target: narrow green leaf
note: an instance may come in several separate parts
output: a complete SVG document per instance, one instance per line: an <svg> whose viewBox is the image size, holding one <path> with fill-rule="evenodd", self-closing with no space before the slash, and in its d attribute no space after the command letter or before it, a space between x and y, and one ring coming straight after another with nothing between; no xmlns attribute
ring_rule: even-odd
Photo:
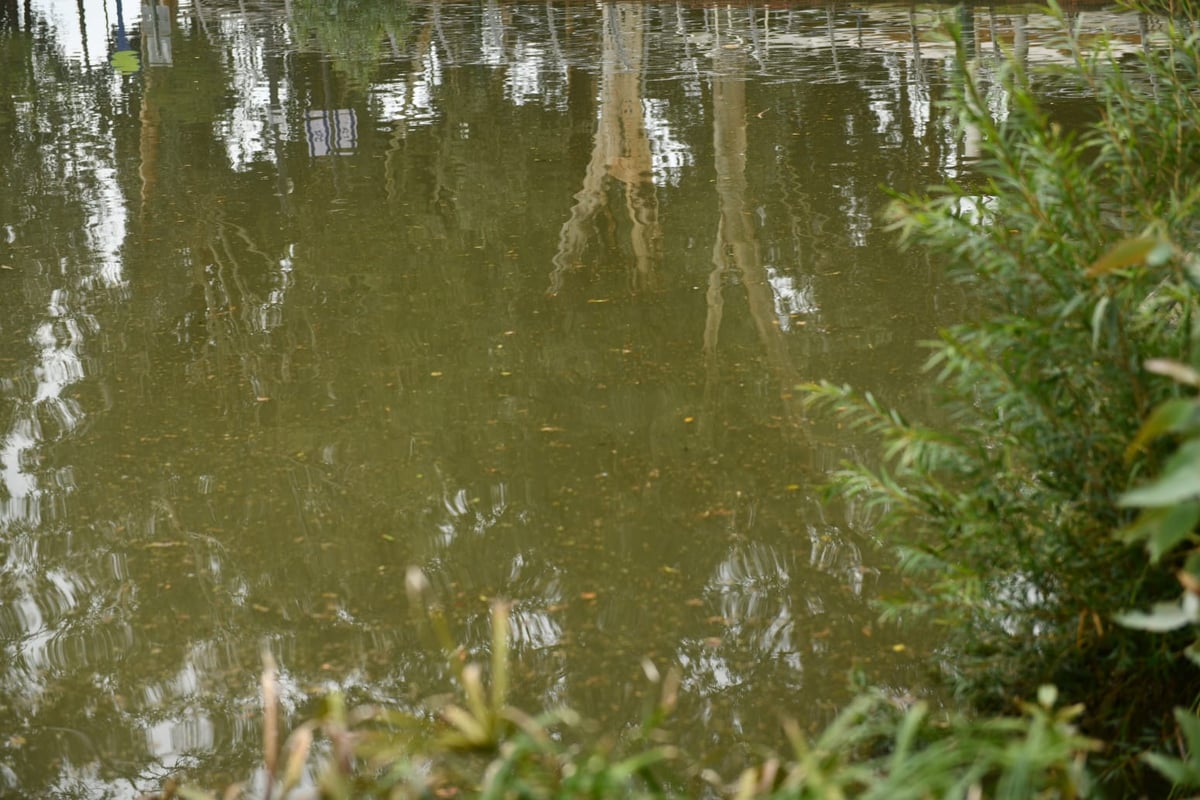
<svg viewBox="0 0 1200 800"><path fill-rule="evenodd" d="M1200 519L1200 501L1192 501L1179 504L1169 509L1166 517L1148 542L1147 547L1153 562L1158 562L1162 556L1174 549L1178 544L1195 531L1196 526Z"/></svg>
<svg viewBox="0 0 1200 800"><path fill-rule="evenodd" d="M1149 442L1169 432L1177 432L1187 427L1192 418L1200 412L1200 408L1195 401L1188 399L1173 399L1162 403L1154 409L1138 431L1135 437L1126 450L1125 455L1126 461L1130 460Z"/></svg>
<svg viewBox="0 0 1200 800"><path fill-rule="evenodd" d="M1197 785L1193 783L1200 775L1190 768L1182 761L1155 753L1146 753L1142 757L1145 761L1177 787L1189 787Z"/></svg>
<svg viewBox="0 0 1200 800"><path fill-rule="evenodd" d="M461 682L468 710L474 718L482 724L486 724L492 715L487 704L487 697L482 680L482 669L476 664L466 664L462 670Z"/></svg>
<svg viewBox="0 0 1200 800"><path fill-rule="evenodd" d="M463 739L473 745L481 745L489 741L489 734L479 720L468 712L457 706L449 705L441 710L442 717L459 732Z"/></svg>
<svg viewBox="0 0 1200 800"><path fill-rule="evenodd" d="M895 736L895 746L891 760L891 770L898 770L908 757L916 745L916 741L927 712L927 706L923 703L917 703L902 719Z"/></svg>
<svg viewBox="0 0 1200 800"><path fill-rule="evenodd" d="M1138 236L1123 240L1111 248L1103 255L1091 264L1086 271L1087 277L1097 277L1127 267L1143 264L1150 255L1159 247L1161 240L1156 237Z"/></svg>
<svg viewBox="0 0 1200 800"><path fill-rule="evenodd" d="M1119 532L1118 537L1128 543L1144 542L1153 563L1157 563L1161 557L1172 550L1193 532L1200 519L1200 502L1191 501L1165 507L1144 509L1131 524Z"/></svg>
<svg viewBox="0 0 1200 800"><path fill-rule="evenodd" d="M1200 585L1200 551L1194 550L1187 555L1183 569L1194 581L1196 584Z"/></svg>
<svg viewBox="0 0 1200 800"><path fill-rule="evenodd" d="M637 754L608 767L608 770L613 777L623 783L636 774L649 767L668 759L672 751L662 748L658 748Z"/></svg>
<svg viewBox="0 0 1200 800"><path fill-rule="evenodd" d="M1121 507L1161 507L1193 499L1200 498L1200 440L1191 440L1184 443L1168 461L1161 475L1150 483L1126 493L1118 500Z"/></svg>
<svg viewBox="0 0 1200 800"><path fill-rule="evenodd" d="M1200 718L1186 709L1176 708L1174 714L1182 732L1187 746L1187 750L1194 769L1199 762L1200 756Z"/></svg>
<svg viewBox="0 0 1200 800"><path fill-rule="evenodd" d="M1184 254L1183 259L1183 265L1185 273L1188 278L1195 287L1200 287L1200 259L1193 254Z"/></svg>
<svg viewBox="0 0 1200 800"><path fill-rule="evenodd" d="M507 602L495 601L492 610L492 644L491 711L498 715L507 705L509 681L511 634L509 615L510 607Z"/></svg>

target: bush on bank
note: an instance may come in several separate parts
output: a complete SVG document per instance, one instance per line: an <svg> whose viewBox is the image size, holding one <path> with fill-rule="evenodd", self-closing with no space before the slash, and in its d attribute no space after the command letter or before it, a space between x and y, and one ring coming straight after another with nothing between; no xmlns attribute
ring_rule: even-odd
<svg viewBox="0 0 1200 800"><path fill-rule="evenodd" d="M1195 640L1200 614L1200 413L1196 310L1200 281L1200 10L1192 0L1138 9L1156 20L1157 36L1140 55L1118 59L1102 47L1083 52L1067 39L1076 61L1057 78L1098 99L1100 119L1080 131L1063 131L1038 106L1031 76L1013 61L999 77L1006 113L996 120L983 81L967 69L955 102L964 124L981 134L980 183L896 199L891 217L906 242L939 253L981 306L977 319L945 330L928 361L948 415L938 426L910 422L866 394L826 384L808 386L810 402L878 434L884 443L884 466L849 465L837 478L836 489L872 503L918 588L891 605L891 615L929 614L946 623L948 678L979 716L946 715L919 704L904 710L866 693L813 742L789 729L790 751L731 776L714 776L692 765L659 728L678 686L668 674L660 701L633 734L618 742L593 742L572 711L558 710L531 717L510 707L507 698L508 633L505 608L497 605L489 675L461 661L435 606L429 615L457 671L460 700L433 717L379 709L348 710L333 696L322 714L295 729L282 745L269 667L264 678L264 767L245 794L264 797L577 797L722 795L749 798L1074 797L1147 793L1159 776L1181 788L1200 786L1200 719L1187 712L1200 696ZM209 798L203 791L171 784L161 797ZM960 213L985 199L985 218Z"/></svg>
<svg viewBox="0 0 1200 800"><path fill-rule="evenodd" d="M1138 753L1171 744L1176 734L1173 707L1197 702L1200 672L1179 654L1188 641L1184 630L1153 632L1113 624L1116 616L1179 594L1180 544L1195 538L1200 470L1190 472L1190 487L1151 496L1154 508L1134 519L1139 494L1123 494L1162 469L1186 484L1188 474L1178 459L1195 461L1193 443L1174 455L1171 438L1185 428L1181 386L1144 368L1195 364L1200 184L1200 50L1197 46L1197 6L1189 1L1158 9L1156 39L1137 57L1118 59L1102 48L1084 53L1068 38L1076 63L1056 78L1096 97L1101 118L1081 131L1064 131L1039 108L1029 76L1013 63L1003 81L1008 115L996 121L981 83L968 73L956 102L964 124L982 133L981 187L947 186L927 196L899 198L891 213L904 240L947 256L949 272L966 283L982 308L978 319L944 330L928 361L950 420L936 427L909 422L863 393L826 384L810 387L810 400L882 436L888 459L881 469L852 465L838 476L837 487L880 508L883 529L893 531L920 589L899 600L892 613L930 612L947 624L951 682L974 707L1001 714L1043 683L1055 683L1066 698L1084 705L1081 728L1107 745L1097 769L1122 792L1141 787ZM957 212L981 194L988 199L985 220ZM1147 542L1156 563L1148 563L1142 545Z"/></svg>

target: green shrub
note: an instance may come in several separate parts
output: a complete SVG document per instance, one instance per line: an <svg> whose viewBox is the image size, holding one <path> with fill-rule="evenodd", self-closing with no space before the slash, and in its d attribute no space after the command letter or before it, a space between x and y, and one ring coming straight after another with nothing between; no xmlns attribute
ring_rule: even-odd
<svg viewBox="0 0 1200 800"><path fill-rule="evenodd" d="M949 186L894 201L892 219L906 242L946 255L950 272L969 285L980 306L979 318L943 331L929 360L948 418L936 427L916 424L848 387L809 385L809 401L883 437L887 459L879 469L850 464L836 479L836 488L874 504L901 546L903 567L922 574L910 595L897 601L892 613L932 612L948 626L947 656L955 686L981 709L1003 711L1044 683L1056 683L1067 697L1086 706L1085 731L1112 744L1107 768L1133 765L1132 753L1163 741L1173 729L1172 706L1192 703L1200 687L1197 672L1176 657L1182 641L1111 625L1114 614L1161 599L1177 585L1166 571L1152 567L1130 541L1112 536L1132 519L1118 499L1142 473L1159 470L1165 451L1153 446L1125 451L1151 409L1178 392L1169 382L1149 380L1141 365L1149 357L1191 362L1194 352L1200 189L1200 61L1194 4L1175 7L1159 41L1136 58L1119 60L1103 48L1078 58L1057 80L1097 97L1101 119L1079 132L1065 132L1038 107L1034 77L1010 63L998 79L1009 101L1004 119L992 119L981 79L968 72L955 102L963 120L983 133L982 187ZM987 219L980 221L957 212L980 194L989 196Z"/></svg>

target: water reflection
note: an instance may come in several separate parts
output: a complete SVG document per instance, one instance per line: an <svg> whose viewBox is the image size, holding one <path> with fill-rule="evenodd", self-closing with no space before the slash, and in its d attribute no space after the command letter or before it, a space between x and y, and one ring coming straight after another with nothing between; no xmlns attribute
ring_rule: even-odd
<svg viewBox="0 0 1200 800"><path fill-rule="evenodd" d="M920 254L898 254L878 222L885 184L907 189L969 174L973 149L938 104L955 78L946 50L923 36L948 11L905 8L710 8L668 4L382 3L339 18L318 2L121 4L89 0L73 9L44 1L0 10L0 173L19 190L0 197L0 394L8 413L0 445L0 608L1 790L22 793L133 796L171 770L192 766L214 780L244 778L256 758L258 656L265 645L281 663L288 709L301 714L315 694L330 688L418 709L449 685L445 667L405 605L404 568L422 565L473 655L486 655L489 597L513 598L522 705L569 703L616 731L640 714L647 688L642 659L685 669L678 728L684 746L729 773L752 748L777 743L779 708L817 726L845 699L847 670L859 666L899 692L920 687L919 666L892 649L894 633L876 629L870 602L895 579L872 546L864 510L820 505L813 486L839 460L869 453L853 435L803 418L792 387L807 379L851 380L910 408L925 403L914 344L962 303ZM1051 57L1042 16L967 11L985 84L1000 47L1030 60ZM1096 16L1139 45L1136 19ZM988 102L1002 115L1004 93L991 87Z"/></svg>
<svg viewBox="0 0 1200 800"><path fill-rule="evenodd" d="M724 306L721 288L729 272L737 270L737 279L745 293L749 312L784 401L784 415L793 426L799 422L800 412L792 389L801 382L801 375L793 365L784 337L785 331L776 314L781 298L773 291L777 285L787 286L792 283L779 275L769 276L764 266L754 224L754 210L747 203L748 182L746 177L747 133L745 85L745 68L738 43L722 43L719 37L714 41L716 74L713 78L712 103L715 172L720 213L713 253L714 271L709 275L708 310L704 341L710 364L714 359Z"/></svg>
<svg viewBox="0 0 1200 800"><path fill-rule="evenodd" d="M576 195L570 218L561 229L549 290L552 295L560 292L566 271L580 266L590 237L588 228L594 226L596 216L608 205L608 180L616 182L621 188L633 259L630 283L634 291L655 289L655 272L662 255L662 235L659 224L651 145L641 88L644 72L642 54L646 48L644 10L640 5L605 3L601 8L600 26L602 33L600 96L595 140L581 190Z"/></svg>

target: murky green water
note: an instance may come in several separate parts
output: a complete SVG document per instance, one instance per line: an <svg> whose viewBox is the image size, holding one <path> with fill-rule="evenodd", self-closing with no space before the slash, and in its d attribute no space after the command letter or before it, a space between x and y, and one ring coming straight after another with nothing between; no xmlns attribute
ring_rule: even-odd
<svg viewBox="0 0 1200 800"><path fill-rule="evenodd" d="M851 668L899 694L921 691L930 643L876 625L872 601L897 583L861 509L823 504L816 487L840 459L873 458L870 445L804 413L793 386L816 379L856 383L910 409L926 405L918 341L958 314L964 300L920 254L900 254L880 221L885 192L966 177L973 149L938 104L954 77L946 46L913 38L947 17L966 23L985 70L999 41L1034 59L1056 55L1038 42L1049 20L982 8L967 13L887 6L774 8L592 3L366 3L338 18L315 1L159 4L0 2L0 621L0 795L132 796L180 766L220 780L245 778L258 750L258 676L264 647L282 664L288 709L301 714L318 693L340 685L356 699L413 704L450 686L404 596L405 568L423 568L473 654L485 653L490 598L514 600L520 703L529 709L566 702L617 732L652 696L641 661L682 667L685 692L673 727L686 750L731 775L745 752L778 742L782 714L820 726L847 697ZM1136 42L1137 21L1093 15L1088 24L1115 24Z"/></svg>

